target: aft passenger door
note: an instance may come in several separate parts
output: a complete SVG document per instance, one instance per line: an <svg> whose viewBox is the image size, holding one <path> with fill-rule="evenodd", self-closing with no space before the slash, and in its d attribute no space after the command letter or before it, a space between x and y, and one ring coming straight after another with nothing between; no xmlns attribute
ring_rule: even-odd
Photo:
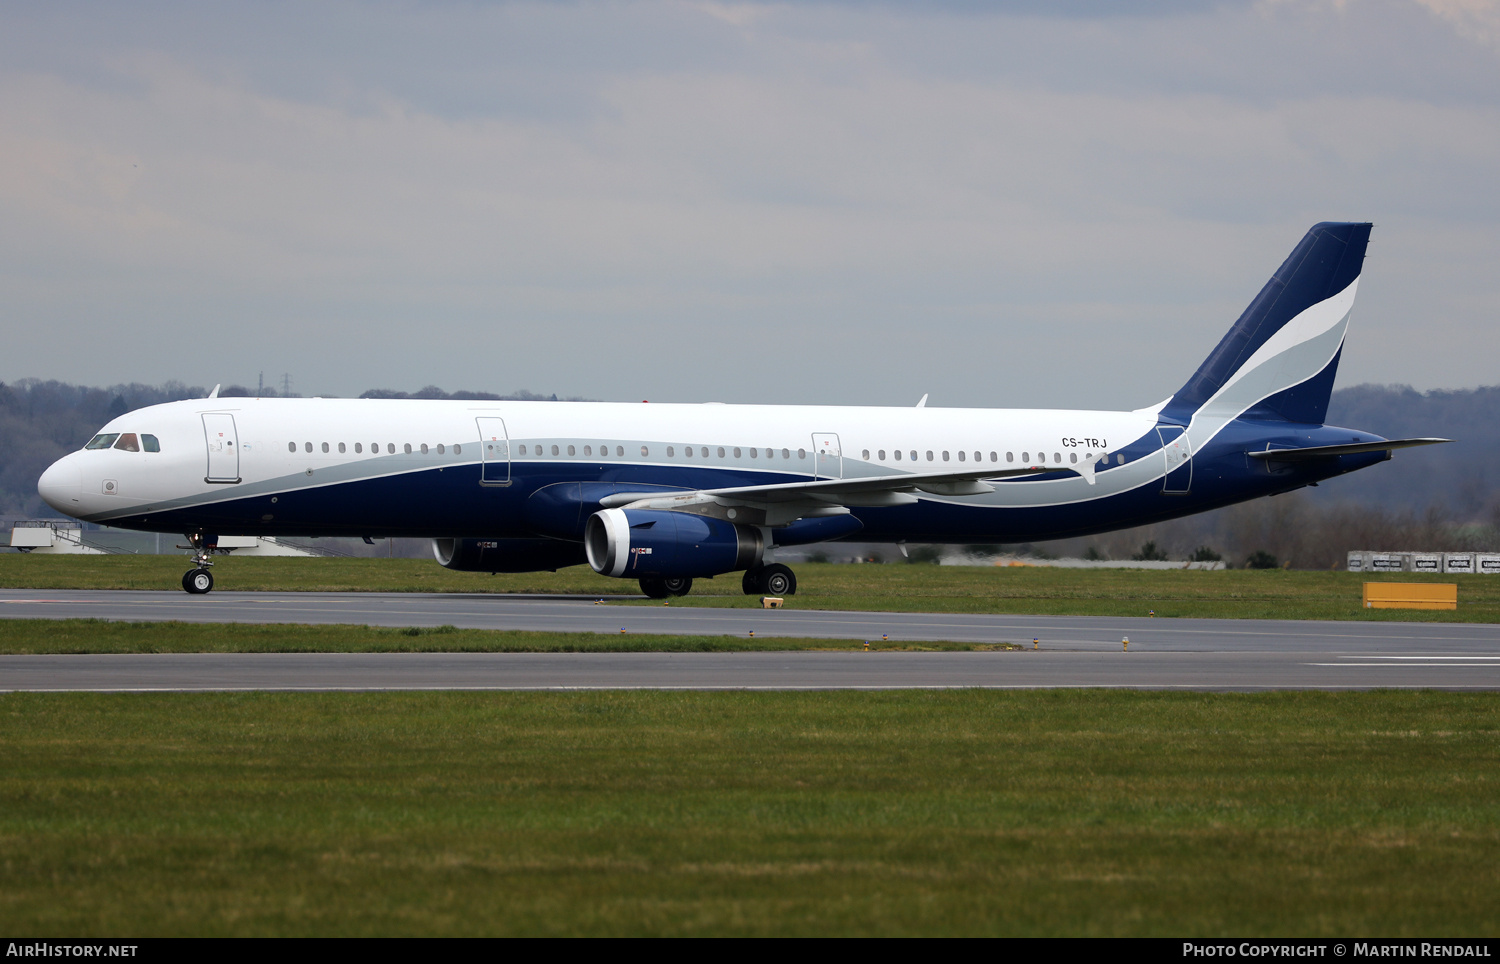
<svg viewBox="0 0 1500 964"><path fill-rule="evenodd" d="M1166 472L1163 482L1162 495L1187 495L1191 486L1192 471L1190 443L1183 428L1176 426L1158 426L1157 431L1162 442Z"/></svg>
<svg viewBox="0 0 1500 964"><path fill-rule="evenodd" d="M226 413L209 413L201 415L207 447L207 472L204 482L218 484L232 484L240 482L238 441L236 427L233 416Z"/></svg>
<svg viewBox="0 0 1500 964"><path fill-rule="evenodd" d="M842 464L841 449L838 435L831 433L814 433L812 437L815 460L815 479L842 479Z"/></svg>
<svg viewBox="0 0 1500 964"><path fill-rule="evenodd" d="M498 417L476 417L480 440L480 450L482 462L480 484L485 485L507 485L511 482L510 471L510 453L508 437L504 421Z"/></svg>

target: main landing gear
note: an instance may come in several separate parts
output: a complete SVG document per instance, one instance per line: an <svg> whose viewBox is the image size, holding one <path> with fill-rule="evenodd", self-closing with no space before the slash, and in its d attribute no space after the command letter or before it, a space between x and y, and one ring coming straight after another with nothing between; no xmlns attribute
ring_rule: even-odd
<svg viewBox="0 0 1500 964"><path fill-rule="evenodd" d="M693 580L689 577L643 577L639 581L643 593L650 598L663 599L672 596L684 596L690 592Z"/></svg>
<svg viewBox="0 0 1500 964"><path fill-rule="evenodd" d="M779 564L770 564L749 569L743 574L742 587L746 595L786 596L795 594L797 585L795 574L789 567ZM639 581L642 592L649 598L658 599L687 595L691 589L693 581L690 577L643 577Z"/></svg>
<svg viewBox="0 0 1500 964"><path fill-rule="evenodd" d="M209 544L201 532L188 534L192 550L192 560L195 568L190 569L182 576L182 588L190 594L206 594L212 590L215 581L209 567L213 566L212 553L214 546Z"/></svg>
<svg viewBox="0 0 1500 964"><path fill-rule="evenodd" d="M746 595L786 596L795 594L797 584L795 575L789 567L781 564L770 564L749 569L743 575L742 588Z"/></svg>

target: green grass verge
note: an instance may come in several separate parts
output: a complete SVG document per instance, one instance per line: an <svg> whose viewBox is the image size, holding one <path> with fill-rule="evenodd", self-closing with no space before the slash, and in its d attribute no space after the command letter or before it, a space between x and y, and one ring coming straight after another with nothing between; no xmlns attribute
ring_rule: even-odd
<svg viewBox="0 0 1500 964"><path fill-rule="evenodd" d="M151 622L123 622L89 619L54 620L0 619L0 654L164 653L429 652L729 652L805 650L838 651L863 650L864 640L798 638L577 633L462 629L451 626L427 628L391 628L354 625L336 625ZM871 648L883 651L990 651L1021 648L1019 643L906 642L874 642Z"/></svg>
<svg viewBox="0 0 1500 964"><path fill-rule="evenodd" d="M1500 929L1500 696L1396 692L1220 695L1092 691L880 693L272 694L7 694L0 701L0 930L31 935L839 935L1490 935Z"/></svg>
<svg viewBox="0 0 1500 964"><path fill-rule="evenodd" d="M1087 570L1029 567L798 564L799 592L786 600L790 608L876 611L997 612L1023 614L1142 616L1153 610L1160 617L1261 618L1500 623L1500 578L1485 576L1374 575L1342 572L1283 571ZM606 598L639 594L636 582L600 577L584 566L553 573L498 575L450 572L428 560L268 558L228 558L215 570L221 591L487 592L580 594ZM184 559L166 556L46 556L0 553L0 587L36 589L138 589L179 590ZM1368 610L1361 608L1361 583L1368 581L1439 581L1459 584L1458 610ZM741 593L739 573L696 581L692 593L672 605L750 608L759 602ZM661 605L646 600L632 605Z"/></svg>

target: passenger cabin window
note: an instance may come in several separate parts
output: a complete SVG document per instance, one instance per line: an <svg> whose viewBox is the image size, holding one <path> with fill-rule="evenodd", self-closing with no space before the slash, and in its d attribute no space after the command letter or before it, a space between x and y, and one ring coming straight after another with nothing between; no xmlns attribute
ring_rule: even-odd
<svg viewBox="0 0 1500 964"><path fill-rule="evenodd" d="M1030 463L1030 453L1022 451L1024 452L1021 455L1021 459L1023 463Z"/></svg>
<svg viewBox="0 0 1500 964"><path fill-rule="evenodd" d="M738 446L733 449L733 456L737 459L741 458L742 454L741 450Z"/></svg>
<svg viewBox="0 0 1500 964"><path fill-rule="evenodd" d="M588 456L592 455L592 446L588 445L584 445L584 455Z"/></svg>
<svg viewBox="0 0 1500 964"><path fill-rule="evenodd" d="M294 453L295 453L296 449L296 442L288 442L288 451Z"/></svg>
<svg viewBox="0 0 1500 964"><path fill-rule="evenodd" d="M749 449L750 458L753 459L758 458L758 449L753 447Z"/></svg>
<svg viewBox="0 0 1500 964"><path fill-rule="evenodd" d="M675 446L667 446L666 453L668 457L675 457Z"/></svg>
<svg viewBox="0 0 1500 964"><path fill-rule="evenodd" d="M420 444L420 453L424 455L429 454L429 446L425 443Z"/></svg>
<svg viewBox="0 0 1500 964"><path fill-rule="evenodd" d="M360 454L363 450L362 443L355 442L354 446L354 450L356 454Z"/></svg>
<svg viewBox="0 0 1500 964"><path fill-rule="evenodd" d="M951 461L950 458L950 454L948 450L944 450L942 453L942 460L945 462Z"/></svg>
<svg viewBox="0 0 1500 964"><path fill-rule="evenodd" d="M338 444L338 452L343 455L346 451L346 445L343 441Z"/></svg>
<svg viewBox="0 0 1500 964"><path fill-rule="evenodd" d="M896 450L894 453L894 460L899 461L902 459L902 454L900 450Z"/></svg>
<svg viewBox="0 0 1500 964"><path fill-rule="evenodd" d="M142 434L141 438L144 451L151 453L160 453L160 445L157 437L150 434Z"/></svg>
<svg viewBox="0 0 1500 964"><path fill-rule="evenodd" d="M882 461L886 460L886 450L878 450L878 459Z"/></svg>
<svg viewBox="0 0 1500 964"><path fill-rule="evenodd" d="M313 446L311 442L304 443L305 452L310 454L313 450Z"/></svg>
<svg viewBox="0 0 1500 964"><path fill-rule="evenodd" d="M453 451L455 455L460 455L462 451L461 444L455 444Z"/></svg>
<svg viewBox="0 0 1500 964"><path fill-rule="evenodd" d="M1078 458L1076 453L1069 453L1070 463L1077 463Z"/></svg>
<svg viewBox="0 0 1500 964"><path fill-rule="evenodd" d="M806 458L806 451L800 447L798 450L798 459L800 460Z"/></svg>
<svg viewBox="0 0 1500 964"><path fill-rule="evenodd" d="M911 450L909 454L910 460L916 461L918 457L918 454L916 450Z"/></svg>
<svg viewBox="0 0 1500 964"><path fill-rule="evenodd" d="M701 457L705 458L709 457L709 448L705 446L700 448Z"/></svg>
<svg viewBox="0 0 1500 964"><path fill-rule="evenodd" d="M551 455L556 456L560 454L559 446L555 444L551 446Z"/></svg>
<svg viewBox="0 0 1500 964"><path fill-rule="evenodd" d="M122 433L114 446L117 450L132 452L140 452L138 437L135 433Z"/></svg>
<svg viewBox="0 0 1500 964"><path fill-rule="evenodd" d="M926 458L929 462L934 460L934 454L932 450L926 450Z"/></svg>
<svg viewBox="0 0 1500 964"><path fill-rule="evenodd" d="M961 462L966 461L966 453L963 451L959 451L958 456L958 460Z"/></svg>
<svg viewBox="0 0 1500 964"><path fill-rule="evenodd" d="M99 434L92 438L85 446L85 450L91 450L106 449L113 445L115 441L119 436L117 432L112 434ZM293 442L293 450L296 446Z"/></svg>
<svg viewBox="0 0 1500 964"><path fill-rule="evenodd" d="M1006 451L1006 462L1014 462L1014 456L1012 452Z"/></svg>
<svg viewBox="0 0 1500 964"><path fill-rule="evenodd" d="M567 446L567 454L570 456L576 456L576 449L574 445L571 444Z"/></svg>
<svg viewBox="0 0 1500 964"><path fill-rule="evenodd" d="M321 445L321 451L326 454L330 452L330 444L324 441Z"/></svg>
<svg viewBox="0 0 1500 964"><path fill-rule="evenodd" d="M870 450L862 450L861 459L868 461L870 457Z"/></svg>
<svg viewBox="0 0 1500 964"><path fill-rule="evenodd" d="M640 451L642 457L646 457L650 454L647 446L643 445Z"/></svg>
<svg viewBox="0 0 1500 964"><path fill-rule="evenodd" d="M723 459L727 455L723 446L717 448L716 452L718 458Z"/></svg>
<svg viewBox="0 0 1500 964"><path fill-rule="evenodd" d="M395 454L395 443L387 443L387 454Z"/></svg>
<svg viewBox="0 0 1500 964"><path fill-rule="evenodd" d="M411 454L413 450L411 443L404 443L404 454Z"/></svg>
<svg viewBox="0 0 1500 964"><path fill-rule="evenodd" d="M439 443L436 448L437 454L441 455L445 454L445 446L443 443ZM525 454L524 447L523 445L522 450L522 454Z"/></svg>
<svg viewBox="0 0 1500 964"><path fill-rule="evenodd" d="M784 459L790 459L790 450L783 448L780 456Z"/></svg>

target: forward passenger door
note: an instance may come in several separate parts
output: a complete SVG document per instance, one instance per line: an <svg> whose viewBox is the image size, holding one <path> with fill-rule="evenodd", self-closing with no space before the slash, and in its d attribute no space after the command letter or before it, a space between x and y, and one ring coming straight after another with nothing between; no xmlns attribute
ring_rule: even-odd
<svg viewBox="0 0 1500 964"><path fill-rule="evenodd" d="M233 484L241 481L237 433L233 415L225 413L206 413L201 416L206 440L208 461L205 482L219 484Z"/></svg>

